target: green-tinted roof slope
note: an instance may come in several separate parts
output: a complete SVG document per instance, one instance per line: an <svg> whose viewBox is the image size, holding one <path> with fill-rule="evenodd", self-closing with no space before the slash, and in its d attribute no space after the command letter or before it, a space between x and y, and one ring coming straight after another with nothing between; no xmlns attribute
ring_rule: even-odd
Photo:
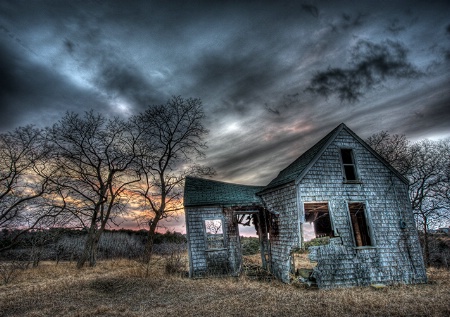
<svg viewBox="0 0 450 317"><path fill-rule="evenodd" d="M312 160L324 150L330 141L332 141L337 133L346 125L340 124L317 143L309 149L292 163L287 167L280 172L277 177L270 182L264 189L264 190L273 188L296 180L298 176L302 173L304 169L308 167Z"/></svg>
<svg viewBox="0 0 450 317"><path fill-rule="evenodd" d="M255 194L264 188L264 186L252 186L228 183L193 177L187 177L185 181L184 196L184 206L198 206L217 205L238 206L258 204L261 203L260 198Z"/></svg>

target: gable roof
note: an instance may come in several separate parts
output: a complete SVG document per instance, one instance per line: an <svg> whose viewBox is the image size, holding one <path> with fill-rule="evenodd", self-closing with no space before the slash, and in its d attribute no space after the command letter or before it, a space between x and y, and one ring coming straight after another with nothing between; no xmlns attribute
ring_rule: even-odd
<svg viewBox="0 0 450 317"><path fill-rule="evenodd" d="M260 204L262 200L255 194L264 188L264 186L253 186L236 184L217 181L193 177L186 177L184 191L184 206L196 206L219 205L238 206Z"/></svg>
<svg viewBox="0 0 450 317"><path fill-rule="evenodd" d="M343 123L342 123L334 129L308 150L287 167L280 172L277 177L272 180L261 192L295 181L301 180L311 167L320 157L325 150L342 130L345 130L387 167L398 177L405 183L408 184L408 180L395 169L365 142Z"/></svg>
<svg viewBox="0 0 450 317"><path fill-rule="evenodd" d="M313 146L305 152L286 168L279 172L278 176L271 181L263 190L269 189L283 185L296 180L299 175L306 169L315 158L320 156L325 148L329 145L334 138L341 129L343 124L341 124L330 132L318 142Z"/></svg>

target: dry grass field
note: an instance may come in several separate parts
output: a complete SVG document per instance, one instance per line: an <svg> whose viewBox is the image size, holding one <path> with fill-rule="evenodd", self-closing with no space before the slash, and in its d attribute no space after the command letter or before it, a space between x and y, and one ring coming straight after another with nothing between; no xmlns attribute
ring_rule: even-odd
<svg viewBox="0 0 450 317"><path fill-rule="evenodd" d="M376 289L368 287L327 290L310 289L283 284L277 281L263 281L253 280L245 276L237 278L224 278L190 279L183 276L165 275L162 261L153 264L150 277L143 277L144 271L138 262L125 260L101 261L97 267L77 270L74 263L62 263L44 262L38 268L25 270L11 283L0 286L0 316L175 316L179 317L186 316L450 316L450 272L446 270L429 269L429 283L425 285L399 285Z"/></svg>

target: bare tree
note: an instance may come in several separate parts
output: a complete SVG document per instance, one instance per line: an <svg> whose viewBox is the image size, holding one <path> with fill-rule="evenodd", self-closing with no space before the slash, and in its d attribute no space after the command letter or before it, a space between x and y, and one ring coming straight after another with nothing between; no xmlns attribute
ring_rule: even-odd
<svg viewBox="0 0 450 317"><path fill-rule="evenodd" d="M215 235L223 233L222 232L222 224L221 220L205 220L205 224L206 232L209 234Z"/></svg>
<svg viewBox="0 0 450 317"><path fill-rule="evenodd" d="M156 230L161 220L176 215L182 208L182 194L184 178L188 175L208 175L213 173L212 169L203 167L193 163L192 159L204 156L203 151L206 147L204 139L208 132L203 125L204 114L201 99L184 99L180 97L173 97L164 105L151 106L143 113L133 118L133 122L144 132L139 148L141 153L139 160L142 179L135 191L143 202L145 209L143 215L146 223L149 227L148 241L145 248L144 261L148 263L151 257Z"/></svg>
<svg viewBox="0 0 450 317"><path fill-rule="evenodd" d="M412 157L410 151L411 143L407 139L405 135L394 134L392 135L385 131L382 131L371 136L367 139L367 143L379 154L403 175L407 174L411 167L412 161L411 163Z"/></svg>
<svg viewBox="0 0 450 317"><path fill-rule="evenodd" d="M448 209L445 208L445 200L442 199L443 189L448 188L449 182L445 172L446 168L450 163L450 149L449 142L444 140L436 141L424 140L411 146L412 166L410 170L407 174L410 184L409 190L412 207L419 225L421 225L424 236L424 259L426 264L429 265L430 254L429 247L429 230L432 225L439 225L448 215Z"/></svg>
<svg viewBox="0 0 450 317"><path fill-rule="evenodd" d="M52 150L46 141L42 131L31 126L17 128L11 132L0 134L0 229L8 230L12 235L9 239L10 243L0 247L0 251L11 248L25 232L44 226L51 226L64 209L58 188L53 186L49 180L52 173L52 167L48 160Z"/></svg>
<svg viewBox="0 0 450 317"><path fill-rule="evenodd" d="M55 163L58 167L58 172L52 180L69 196L67 200L73 213L88 232L83 252L78 260L77 267L81 269L88 260L90 266L94 266L96 262L97 247L102 233L106 226L114 222L115 216L124 211L124 206L128 200L126 192L128 186L140 179L133 166L136 156L136 143L140 133L128 124L119 118L107 119L99 114L94 114L91 110L82 117L74 113L68 113L48 131L56 148Z"/></svg>
<svg viewBox="0 0 450 317"><path fill-rule="evenodd" d="M367 142L385 159L393 166L409 179L409 193L412 207L417 223L423 234L423 250L425 263L429 265L430 256L429 243L429 230L432 226L436 226L446 222L449 216L448 211L450 206L447 199L449 187L450 153L450 139L434 141L425 140L411 144L404 135L391 135L383 131L368 138Z"/></svg>

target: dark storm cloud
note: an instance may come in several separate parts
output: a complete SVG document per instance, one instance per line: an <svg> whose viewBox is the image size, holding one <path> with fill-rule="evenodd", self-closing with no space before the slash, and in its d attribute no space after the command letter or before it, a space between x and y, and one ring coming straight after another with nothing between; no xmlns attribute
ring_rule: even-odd
<svg viewBox="0 0 450 317"><path fill-rule="evenodd" d="M389 26L388 24L387 30L391 33L395 35L399 34L401 32L406 30L406 28L405 26L401 24L400 20L398 18L394 18L396 19L391 20Z"/></svg>
<svg viewBox="0 0 450 317"><path fill-rule="evenodd" d="M397 133L406 133L408 138L439 137L449 136L450 77L448 71L450 63L450 1L315 1L204 1L120 0L97 1L41 0L37 1L1 0L0 8L0 131L31 123L48 126L57 120L67 111L81 112L92 108L107 115L129 115L151 104L164 103L172 94L202 99L207 117L205 124L209 130L207 156L199 162L217 169L216 179L247 184L265 185L284 168L342 121L363 138L381 130ZM354 102L353 108L342 105L349 100ZM314 93L304 93L308 86Z"/></svg>
<svg viewBox="0 0 450 317"><path fill-rule="evenodd" d="M328 96L336 93L342 101L356 102L366 91L374 86L392 78L396 79L413 78L422 74L408 59L407 50L401 43L388 40L380 44L373 43L365 40L360 40L353 49L351 65L349 68L330 68L326 71L318 72L311 80L307 90L324 96Z"/></svg>
<svg viewBox="0 0 450 317"><path fill-rule="evenodd" d="M449 87L448 72L450 24L448 19L449 5L442 2L427 3L419 1L385 2L381 5L373 1L254 1L228 2L196 1L4 1L0 1L0 62L2 75L0 91L1 129L34 122L47 124L68 110L82 111L91 108L109 114L129 114L140 110L148 104L163 103L172 95L201 98L208 116L207 127L210 131L207 164L217 168L219 179L263 184L331 129L343 121L361 134L390 129L392 133L411 132L406 125L414 126L417 136L434 130L433 125L449 133L442 120L447 98L443 93ZM319 98L318 94L354 101L355 107L345 107L333 98ZM304 93L306 86L316 94ZM402 42L388 41L389 36ZM427 68L427 76L419 76Z"/></svg>
<svg viewBox="0 0 450 317"><path fill-rule="evenodd" d="M440 93L436 94L435 92L428 90L426 86L421 88L407 96L403 101L407 101L409 105L414 106L415 111L405 111L404 116L405 120L398 123L398 130L409 136L414 136L414 138L420 138L422 134L417 131L429 131L425 136L437 135L443 137L450 121L450 91L448 88L450 85L450 78L447 78L447 81L442 83L441 86Z"/></svg>
<svg viewBox="0 0 450 317"><path fill-rule="evenodd" d="M218 172L218 177L228 180L238 180L244 177L252 184L261 185L266 185L279 171L283 169L291 163L307 149L317 142L328 132L340 123L335 117L335 121L328 121L313 123L307 121L301 122L291 121L289 127L279 128L273 127L267 131L260 133L253 133L244 137L240 134L236 134L222 140L222 147L213 149L212 153L209 157L216 167ZM266 122L258 122L255 126L263 126ZM229 150L234 148L234 152Z"/></svg>
<svg viewBox="0 0 450 317"><path fill-rule="evenodd" d="M272 140L268 142L260 142L252 144L248 138L244 138L248 140L245 146L237 148L234 145L238 142L243 144L243 138L236 136L228 140L223 139L221 149L227 149L234 148L235 151L228 151L222 154L219 149L213 154L209 156L209 158L219 172L219 176L225 179L235 179L247 174L250 170L254 173L263 173L267 176L263 180L261 175L259 175L260 179L251 181L260 181L262 185L272 177L273 170L281 170L294 158L288 154L295 155L300 154L299 152L287 153L286 149L292 148L296 144L309 136L303 131L297 133L293 133L277 136ZM276 153L284 152L283 157L279 157Z"/></svg>
<svg viewBox="0 0 450 317"><path fill-rule="evenodd" d="M339 26L345 30L352 28L358 27L362 25L364 21L364 17L367 15L362 13L353 14L343 13L341 22Z"/></svg>
<svg viewBox="0 0 450 317"><path fill-rule="evenodd" d="M309 4L302 4L301 6L302 10L303 10L307 12L313 16L313 17L318 18L319 14L319 11L317 7L313 5Z"/></svg>
<svg viewBox="0 0 450 317"><path fill-rule="evenodd" d="M24 49L35 55L36 55L36 53L23 43L21 39L18 37L4 25L0 25L0 30L5 34L12 40L22 47Z"/></svg>
<svg viewBox="0 0 450 317"><path fill-rule="evenodd" d="M280 97L276 100L270 103L264 103L264 107L267 112L271 115L271 119L272 123L283 124L293 118L291 117L300 111L303 113L311 109L312 106L310 105L308 100L304 99L304 95L297 92L294 92L290 94L285 94Z"/></svg>
<svg viewBox="0 0 450 317"><path fill-rule="evenodd" d="M0 129L3 131L11 129L24 124L36 124L41 126L52 123L67 111L80 111L87 110L95 105L104 105L99 96L90 91L80 90L77 86L70 82L64 77L48 68L25 59L20 58L17 53L4 47L0 46L0 71L2 75L0 77Z"/></svg>
<svg viewBox="0 0 450 317"><path fill-rule="evenodd" d="M264 96L277 82L279 78L289 73L289 70L279 63L276 55L255 52L237 53L231 49L228 54L222 54L214 52L199 57L197 62L190 71L196 78L195 86L200 88L210 94L215 94L219 96L222 105L218 107L217 111L226 112L232 111L243 114L252 110L252 105L259 102L259 107L262 107L264 103Z"/></svg>
<svg viewBox="0 0 450 317"><path fill-rule="evenodd" d="M277 109L271 108L269 105L265 104L265 109L270 113L274 114L278 116L280 116L280 111Z"/></svg>
<svg viewBox="0 0 450 317"><path fill-rule="evenodd" d="M347 32L360 27L364 24L365 20L364 19L369 15L364 13L359 12L355 13L344 13L346 12L342 13L337 22L330 23L331 28L333 32Z"/></svg>
<svg viewBox="0 0 450 317"><path fill-rule="evenodd" d="M73 42L67 39L65 39L64 44L65 47L68 53L71 54L74 52L74 46L75 46Z"/></svg>
<svg viewBox="0 0 450 317"><path fill-rule="evenodd" d="M95 81L99 87L99 88L103 90L112 98L119 96L131 102L139 108L143 108L150 104L157 104L166 101L161 98L164 94L153 87L141 73L137 66L124 64L124 61L118 59L114 60L104 61L101 65L99 72L95 75L96 77Z"/></svg>

